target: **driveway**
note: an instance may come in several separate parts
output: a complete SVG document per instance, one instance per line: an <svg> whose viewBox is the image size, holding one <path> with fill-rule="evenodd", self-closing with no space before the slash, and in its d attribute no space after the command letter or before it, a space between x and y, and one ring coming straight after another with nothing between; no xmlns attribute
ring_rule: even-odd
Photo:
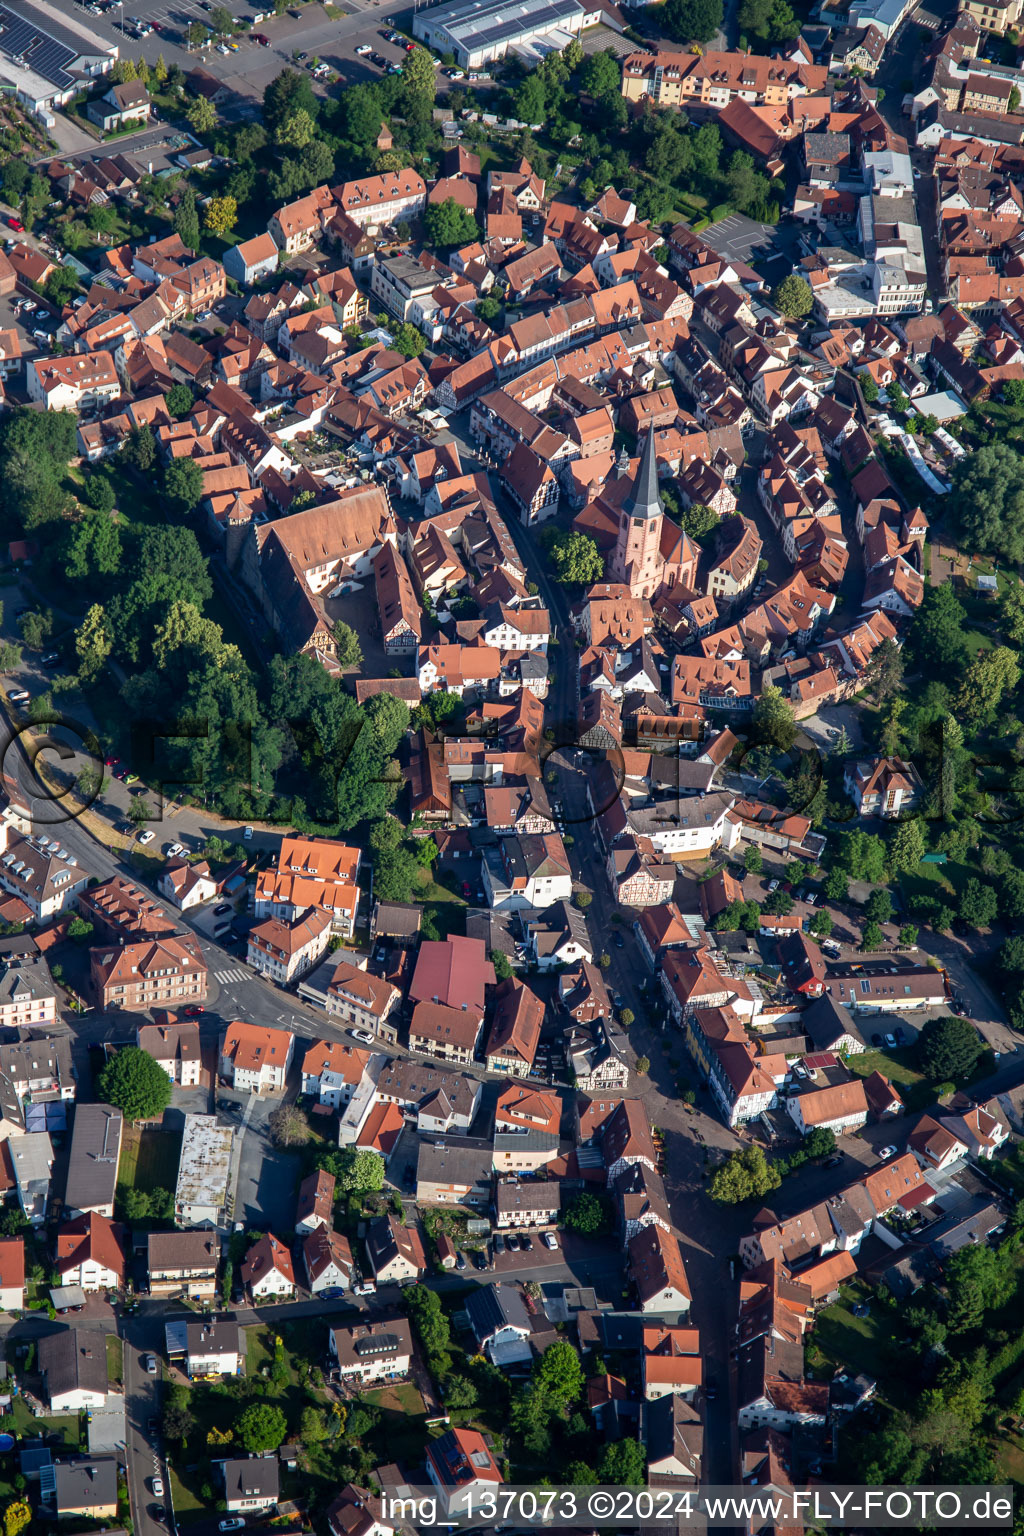
<svg viewBox="0 0 1024 1536"><path fill-rule="evenodd" d="M300 1167L299 1156L275 1148L270 1138L269 1121L271 1115L284 1101L280 1094L269 1098L252 1096L244 1115L235 1191L234 1214L235 1222L242 1222L247 1230L271 1231L282 1235L291 1234L294 1226L295 1197Z"/></svg>

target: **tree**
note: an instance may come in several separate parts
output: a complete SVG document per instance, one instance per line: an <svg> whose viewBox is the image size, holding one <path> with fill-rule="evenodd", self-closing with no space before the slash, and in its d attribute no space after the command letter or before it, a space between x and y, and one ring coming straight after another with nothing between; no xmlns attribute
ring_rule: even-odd
<svg viewBox="0 0 1024 1536"><path fill-rule="evenodd" d="M426 346L426 340L421 331L409 322L405 322L397 328L392 339L393 349L410 359L418 357Z"/></svg>
<svg viewBox="0 0 1024 1536"><path fill-rule="evenodd" d="M699 503L693 503L688 507L680 512L680 522L685 532L698 543L705 541L720 525L722 520L719 514L711 508Z"/></svg>
<svg viewBox="0 0 1024 1536"><path fill-rule="evenodd" d="M214 234L222 237L231 233L237 222L237 203L235 197L228 195L211 198L205 210L204 221L205 228Z"/></svg>
<svg viewBox="0 0 1024 1536"><path fill-rule="evenodd" d="M75 270L62 264L54 267L47 276L43 289L44 296L55 305L63 306L69 303L80 290L80 282Z"/></svg>
<svg viewBox="0 0 1024 1536"><path fill-rule="evenodd" d="M997 554L1001 559L1018 565L1024 558L1024 460L1007 442L996 442L977 449L956 462L949 508L961 540L972 552Z"/></svg>
<svg viewBox="0 0 1024 1536"><path fill-rule="evenodd" d="M821 938L827 938L832 933L834 924L831 914L825 909L819 909L814 914L809 925L810 932Z"/></svg>
<svg viewBox="0 0 1024 1536"><path fill-rule="evenodd" d="M604 561L594 540L584 533L559 531L546 540L548 554L554 569L555 579L562 583L579 583L589 585L602 579L604 575Z"/></svg>
<svg viewBox="0 0 1024 1536"><path fill-rule="evenodd" d="M83 499L94 511L104 513L109 523L115 504L115 492L108 476L101 472L95 472L87 479L82 492Z"/></svg>
<svg viewBox="0 0 1024 1536"><path fill-rule="evenodd" d="M69 938L80 944L85 943L92 935L94 931L94 926L79 915L75 915L68 924L67 934Z"/></svg>
<svg viewBox="0 0 1024 1536"><path fill-rule="evenodd" d="M30 1505L24 1500L17 1500L6 1507L3 1518L5 1536L17 1536L32 1522L32 1511Z"/></svg>
<svg viewBox="0 0 1024 1536"><path fill-rule="evenodd" d="M958 906L958 918L967 926L975 930L991 926L998 913L998 894L992 886L972 877L967 881L961 894Z"/></svg>
<svg viewBox="0 0 1024 1536"><path fill-rule="evenodd" d="M310 1405L303 1409L300 1421L299 1437L305 1445L320 1444L328 1438L329 1432L326 1414L322 1409Z"/></svg>
<svg viewBox="0 0 1024 1536"><path fill-rule="evenodd" d="M0 642L0 674L6 675L20 667L23 653L21 646L11 642Z"/></svg>
<svg viewBox="0 0 1024 1536"><path fill-rule="evenodd" d="M270 1134L275 1146L287 1148L303 1145L308 1141L310 1134L309 1124L302 1112L294 1103L281 1105L273 1111L269 1118Z"/></svg>
<svg viewBox="0 0 1024 1536"><path fill-rule="evenodd" d="M619 1015L620 1022L626 1030L631 1027L635 1021L635 1015L631 1009L627 1008L623 1008ZM639 1059L636 1067L639 1072Z"/></svg>
<svg viewBox="0 0 1024 1536"><path fill-rule="evenodd" d="M748 873L759 874L763 871L763 857L761 849L756 843L750 843L744 852L743 863L744 868Z"/></svg>
<svg viewBox="0 0 1024 1536"><path fill-rule="evenodd" d="M144 473L151 470L156 461L156 442L152 430L146 423L131 429L121 451L129 464L134 468Z"/></svg>
<svg viewBox="0 0 1024 1536"><path fill-rule="evenodd" d="M823 1127L816 1127L805 1137L802 1149L810 1159L823 1158L833 1155L836 1150L836 1140L834 1132L830 1129Z"/></svg>
<svg viewBox="0 0 1024 1536"><path fill-rule="evenodd" d="M771 302L780 313L788 318L800 319L809 314L813 306L814 299L812 290L806 280L795 273L790 273L779 282L771 291Z"/></svg>
<svg viewBox="0 0 1024 1536"><path fill-rule="evenodd" d="M823 887L825 898L833 902L846 902L848 898L848 876L845 870L835 866L827 875Z"/></svg>
<svg viewBox="0 0 1024 1536"><path fill-rule="evenodd" d="M977 1062L983 1048L975 1027L967 1020L947 1015L927 1020L918 1035L918 1058L922 1071L932 1081L962 1083L969 1077Z"/></svg>
<svg viewBox="0 0 1024 1536"><path fill-rule="evenodd" d="M865 905L865 915L871 921L883 924L891 920L893 913L893 905L892 898L888 890L884 888L876 888L871 892Z"/></svg>
<svg viewBox="0 0 1024 1536"><path fill-rule="evenodd" d="M300 108L285 116L278 124L274 134L274 142L280 148L301 150L307 147L316 134L316 121L306 108Z"/></svg>
<svg viewBox="0 0 1024 1536"><path fill-rule="evenodd" d="M841 833L839 852L839 863L850 878L876 885L884 884L886 869L886 846L881 837L857 829Z"/></svg>
<svg viewBox="0 0 1024 1536"><path fill-rule="evenodd" d="M402 85L407 104L411 98L421 97L432 105L437 87L437 81L430 53L424 48L418 46L407 52L402 62L401 71Z"/></svg>
<svg viewBox="0 0 1024 1536"><path fill-rule="evenodd" d="M763 1148L755 1146L734 1153L715 1170L709 1185L709 1193L719 1204L736 1204L752 1198L759 1198L780 1186L781 1178L778 1169L767 1161Z"/></svg>
<svg viewBox="0 0 1024 1536"><path fill-rule="evenodd" d="M597 1479L599 1483L619 1487L637 1487L645 1485L647 1455L645 1447L638 1439L625 1438L606 1445L597 1467Z"/></svg>
<svg viewBox="0 0 1024 1536"><path fill-rule="evenodd" d="M872 654L865 670L865 679L871 687L878 702L883 704L900 692L905 668L901 648L892 639L886 638L876 648Z"/></svg>
<svg viewBox="0 0 1024 1536"><path fill-rule="evenodd" d="M884 941L884 935L882 929L876 921L869 921L864 925L860 947L863 952L876 950L881 947Z"/></svg>
<svg viewBox="0 0 1024 1536"><path fill-rule="evenodd" d="M179 382L172 385L165 397L165 404L169 413L176 418L180 419L188 415L194 404L193 392L188 385Z"/></svg>
<svg viewBox="0 0 1024 1536"><path fill-rule="evenodd" d="M284 1440L287 1432L287 1421L283 1410L274 1404L262 1402L256 1402L249 1405L240 1415L236 1425L236 1436L250 1456L266 1451L275 1451Z"/></svg>
<svg viewBox="0 0 1024 1536"><path fill-rule="evenodd" d="M768 895L763 905L763 911L769 915L780 916L787 916L792 912L794 905L793 896L780 887Z"/></svg>
<svg viewBox="0 0 1024 1536"><path fill-rule="evenodd" d="M507 955L499 950L493 950L490 955L491 962L494 967L496 979L500 981L511 978L513 974L513 969Z"/></svg>
<svg viewBox="0 0 1024 1536"><path fill-rule="evenodd" d="M333 633L338 665L343 668L359 668L363 661L363 655L358 636L354 629L343 621L339 620L334 624Z"/></svg>
<svg viewBox="0 0 1024 1536"><path fill-rule="evenodd" d="M174 230L190 250L197 253L199 246L199 222L196 196L192 185L186 184L181 193L179 203L172 220Z"/></svg>
<svg viewBox="0 0 1024 1536"><path fill-rule="evenodd" d="M90 681L98 675L105 665L113 647L113 639L110 625L105 611L101 605L93 604L88 610L75 636L75 648L78 659L78 670L81 681Z"/></svg>
<svg viewBox="0 0 1024 1536"><path fill-rule="evenodd" d="M901 926L898 935L898 940L901 945L915 946L919 935L919 929L915 925L907 923Z"/></svg>
<svg viewBox="0 0 1024 1536"><path fill-rule="evenodd" d="M777 686L768 683L763 688L752 713L753 736L755 740L777 752L789 752L795 741L797 729L792 707Z"/></svg>
<svg viewBox="0 0 1024 1536"><path fill-rule="evenodd" d="M984 653L971 662L953 705L957 718L962 720L969 729L993 722L1004 695L1016 689L1020 680L1021 672L1017 656L1010 648L1003 646Z"/></svg>
<svg viewBox="0 0 1024 1536"><path fill-rule="evenodd" d="M926 851L924 835L920 821L913 819L898 822L889 847L889 865L894 874L907 873L917 868Z"/></svg>
<svg viewBox="0 0 1024 1536"><path fill-rule="evenodd" d="M574 1197L565 1214L564 1223L568 1229L585 1236L595 1236L605 1230L607 1225L607 1213L602 1201L595 1195L583 1191Z"/></svg>
<svg viewBox="0 0 1024 1536"><path fill-rule="evenodd" d="M525 75L516 92L513 103L513 111L517 120L532 126L544 123L547 113L547 102L543 78L536 71Z"/></svg>
<svg viewBox="0 0 1024 1536"><path fill-rule="evenodd" d="M370 1150L347 1148L339 1155L336 1175L338 1192L363 1194L380 1190L383 1186L385 1169L384 1161L379 1154Z"/></svg>
<svg viewBox="0 0 1024 1536"><path fill-rule="evenodd" d="M53 633L53 615L51 610L26 610L19 615L17 623L23 640L30 649L40 650Z"/></svg>
<svg viewBox="0 0 1024 1536"><path fill-rule="evenodd" d="M473 214L450 196L439 204L430 204L424 215L424 228L428 241L438 247L460 246L478 239L479 229Z"/></svg>
<svg viewBox="0 0 1024 1536"><path fill-rule="evenodd" d="M186 118L194 133L200 136L207 135L213 132L217 123L217 115L212 103L204 96L196 96L190 103L186 111Z"/></svg>
<svg viewBox="0 0 1024 1536"><path fill-rule="evenodd" d="M583 1391L584 1374L577 1350L569 1341L561 1340L548 1346L543 1355L536 1361L533 1372L533 1379L550 1401L560 1410L579 1399Z"/></svg>
<svg viewBox="0 0 1024 1536"><path fill-rule="evenodd" d="M663 24L670 35L685 43L695 42L702 43L710 41L722 26L723 14L722 0L667 0L663 13Z"/></svg>
<svg viewBox="0 0 1024 1536"><path fill-rule="evenodd" d="M174 509L180 514L187 514L194 510L202 497L203 471L195 459L186 456L170 460L164 472L164 492Z"/></svg>
<svg viewBox="0 0 1024 1536"><path fill-rule="evenodd" d="M938 586L927 586L921 603L911 627L909 640L918 664L929 672L941 676L957 670L964 657L966 646L963 628L967 615L949 582Z"/></svg>
<svg viewBox="0 0 1024 1536"><path fill-rule="evenodd" d="M110 1103L121 1110L126 1119L133 1121L154 1119L162 1115L170 1102L171 1092L170 1079L153 1057L135 1046L127 1046L118 1050L99 1075L98 1086L101 1100Z"/></svg>
<svg viewBox="0 0 1024 1536"><path fill-rule="evenodd" d="M584 890L579 890L574 893L573 901L576 907L582 911L586 911L592 903L593 898L591 892Z"/></svg>

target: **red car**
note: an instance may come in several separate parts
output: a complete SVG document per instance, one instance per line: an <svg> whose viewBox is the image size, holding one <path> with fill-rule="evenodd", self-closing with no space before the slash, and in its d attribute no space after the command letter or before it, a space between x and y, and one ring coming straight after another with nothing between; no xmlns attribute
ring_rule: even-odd
<svg viewBox="0 0 1024 1536"><path fill-rule="evenodd" d="M201 1016L205 1013L205 1009L197 1005L191 1005L184 1010L185 1017L194 1018Z"/></svg>
<svg viewBox="0 0 1024 1536"><path fill-rule="evenodd" d="M259 33L251 34L254 42L259 46L268 47L271 41L265 34Z"/></svg>
<svg viewBox="0 0 1024 1536"><path fill-rule="evenodd" d="M24 232L24 226L21 220L13 216L7 216L6 221L9 228L19 233Z"/></svg>
<svg viewBox="0 0 1024 1536"><path fill-rule="evenodd" d="M409 52L413 51L416 45L411 42L409 42L404 45L404 51Z"/></svg>
<svg viewBox="0 0 1024 1536"><path fill-rule="evenodd" d="M104 761L105 767L114 767L120 765L120 759L113 755L105 757Z"/></svg>

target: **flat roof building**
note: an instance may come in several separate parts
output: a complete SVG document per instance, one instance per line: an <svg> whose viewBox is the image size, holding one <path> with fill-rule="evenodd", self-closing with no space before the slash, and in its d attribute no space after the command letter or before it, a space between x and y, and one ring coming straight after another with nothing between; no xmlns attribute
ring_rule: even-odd
<svg viewBox="0 0 1024 1536"><path fill-rule="evenodd" d="M15 0L0 6L0 88L12 86L20 102L50 122L49 109L69 101L89 78L109 72L118 57L117 44L104 42L93 29L85 27L63 9L40 0Z"/></svg>
<svg viewBox="0 0 1024 1536"><path fill-rule="evenodd" d="M220 1222L230 1182L232 1162L233 1132L231 1127L218 1123L215 1116L186 1113L175 1197L175 1221L181 1227L217 1226Z"/></svg>
<svg viewBox="0 0 1024 1536"><path fill-rule="evenodd" d="M601 13L577 0L452 0L447 4L419 12L414 18L412 33L437 51L452 51L460 67L473 69L504 57L508 52L529 47L535 40L553 34L578 35L586 26L595 24ZM552 40L564 45L558 36Z"/></svg>

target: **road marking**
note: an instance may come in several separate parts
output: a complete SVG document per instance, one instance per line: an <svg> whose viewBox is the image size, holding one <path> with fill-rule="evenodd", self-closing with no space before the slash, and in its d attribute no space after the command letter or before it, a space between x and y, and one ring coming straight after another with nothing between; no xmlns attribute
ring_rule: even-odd
<svg viewBox="0 0 1024 1536"><path fill-rule="evenodd" d="M251 973L245 968L233 968L214 972L214 978L218 983L225 984L243 981L251 978Z"/></svg>

